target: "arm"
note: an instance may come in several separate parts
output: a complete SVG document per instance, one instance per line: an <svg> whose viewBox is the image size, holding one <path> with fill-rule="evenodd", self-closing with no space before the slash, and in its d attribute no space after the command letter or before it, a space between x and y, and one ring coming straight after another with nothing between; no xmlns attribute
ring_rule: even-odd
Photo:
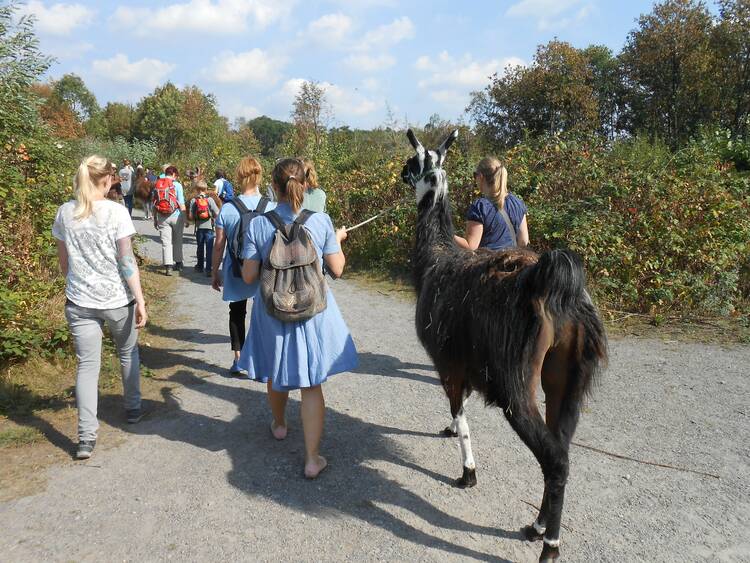
<svg viewBox="0 0 750 563"><path fill-rule="evenodd" d="M466 238L455 236L454 239L459 246L471 250L476 250L480 244L483 232L483 223L468 220L466 226Z"/></svg>
<svg viewBox="0 0 750 563"><path fill-rule="evenodd" d="M57 239L57 250L59 266L61 272L63 277L67 277L68 271L68 254L66 246L64 241Z"/></svg>
<svg viewBox="0 0 750 563"><path fill-rule="evenodd" d="M327 267L333 276L337 278L343 274L345 263L345 256L342 250L338 252L324 255L324 260ZM343 228L341 228L336 231L336 238L340 246L343 241L347 238L347 231Z"/></svg>
<svg viewBox="0 0 750 563"><path fill-rule="evenodd" d="M527 220L527 216L525 214L520 226L517 238L517 243L519 247L523 247L528 246L529 242L529 236Z"/></svg>
<svg viewBox="0 0 750 563"><path fill-rule="evenodd" d="M129 236L117 240L118 256L117 262L119 271L127 283L136 301L136 328L140 328L144 327L148 319L144 297L142 291L138 266L132 251L132 246L131 237Z"/></svg>
<svg viewBox="0 0 750 563"><path fill-rule="evenodd" d="M249 285L255 282L259 278L260 268L260 261L256 260L244 259L242 267L242 278L245 283Z"/></svg>
<svg viewBox="0 0 750 563"><path fill-rule="evenodd" d="M219 274L219 270L223 257L226 244L226 238L225 231L223 228L216 226L212 258L212 286L216 291L220 291L222 284Z"/></svg>

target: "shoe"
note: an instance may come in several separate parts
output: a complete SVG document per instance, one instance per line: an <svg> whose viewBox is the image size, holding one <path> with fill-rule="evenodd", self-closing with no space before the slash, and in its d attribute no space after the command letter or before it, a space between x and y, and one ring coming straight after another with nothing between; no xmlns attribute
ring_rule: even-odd
<svg viewBox="0 0 750 563"><path fill-rule="evenodd" d="M183 263L181 262L175 262L174 266L173 264L173 269L176 271L182 271L183 269Z"/></svg>
<svg viewBox="0 0 750 563"><path fill-rule="evenodd" d="M232 375L239 376L243 375L243 370L239 367L238 362L238 360L234 360L231 367L230 368L230 374Z"/></svg>
<svg viewBox="0 0 750 563"><path fill-rule="evenodd" d="M143 411L139 408L134 409L130 409L126 410L126 419L128 424L134 424L140 421L143 416Z"/></svg>
<svg viewBox="0 0 750 563"><path fill-rule="evenodd" d="M204 268L196 265L194 268L194 271L197 272L201 273L204 272Z"/></svg>
<svg viewBox="0 0 750 563"><path fill-rule="evenodd" d="M172 270L173 266L169 265L165 265L164 270L164 275L169 276L173 275L172 274Z"/></svg>
<svg viewBox="0 0 750 563"><path fill-rule="evenodd" d="M77 448L76 455L76 459L82 460L85 459L89 459L91 456L97 440L80 440Z"/></svg>
<svg viewBox="0 0 750 563"><path fill-rule="evenodd" d="M212 273L210 269L205 272L206 277L212 278L210 277L212 277Z"/></svg>

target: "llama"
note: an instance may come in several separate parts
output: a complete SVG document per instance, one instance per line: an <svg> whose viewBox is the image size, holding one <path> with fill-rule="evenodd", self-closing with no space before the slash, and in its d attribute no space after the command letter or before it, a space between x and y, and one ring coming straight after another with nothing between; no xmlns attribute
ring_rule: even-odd
<svg viewBox="0 0 750 563"><path fill-rule="evenodd" d="M522 531L529 541L544 540L540 561L552 561L559 557L561 511L568 472L568 449L580 415L582 399L590 390L607 357L607 339L597 311L586 291L582 261L570 251L556 250L539 255L524 249L467 251L455 244L444 162L448 148L458 136L458 130L450 134L436 151L426 151L411 130L406 133L416 153L404 166L401 178L415 189L418 213L415 246L412 258L414 282L417 295L416 331L433 362L450 403L453 422L444 432L459 437L464 472L455 484L460 487L472 487L478 482L463 401L475 390L483 396L487 405L499 406L513 429L532 452L541 467L545 484L540 511L535 521ZM540 382L546 397L546 422L536 404L536 391Z"/></svg>

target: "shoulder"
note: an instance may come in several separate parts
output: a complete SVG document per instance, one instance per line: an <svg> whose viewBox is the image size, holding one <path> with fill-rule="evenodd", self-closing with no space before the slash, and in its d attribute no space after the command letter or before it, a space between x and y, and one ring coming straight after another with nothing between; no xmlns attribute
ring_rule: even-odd
<svg viewBox="0 0 750 563"><path fill-rule="evenodd" d="M327 213L321 212L314 212L308 219L305 224L311 231L325 233L323 232L333 231L333 226L331 218Z"/></svg>
<svg viewBox="0 0 750 563"><path fill-rule="evenodd" d="M526 213L527 209L523 201L517 196L511 193L507 194L505 202L505 206L509 212L513 211L522 215Z"/></svg>
<svg viewBox="0 0 750 563"><path fill-rule="evenodd" d="M483 197L480 197L472 202L469 207L467 213L467 218L471 220L477 220L481 222L487 213L489 208L493 207L490 201Z"/></svg>

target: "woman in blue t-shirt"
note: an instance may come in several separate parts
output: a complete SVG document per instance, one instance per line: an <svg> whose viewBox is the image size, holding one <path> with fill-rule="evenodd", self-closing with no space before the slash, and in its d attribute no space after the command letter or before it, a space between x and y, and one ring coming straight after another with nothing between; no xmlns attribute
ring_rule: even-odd
<svg viewBox="0 0 750 563"><path fill-rule="evenodd" d="M474 173L474 179L483 195L472 203L466 215L466 238L455 236L456 243L467 249L487 248L493 250L526 246L529 242L528 228L526 215L527 208L521 199L507 191L507 170L495 157L486 157L479 162Z"/></svg>
<svg viewBox="0 0 750 563"><path fill-rule="evenodd" d="M323 430L325 407L322 385L330 375L354 370L358 364L357 353L351 336L332 293L328 288L326 298L326 309L304 321L284 322L271 315L262 302L253 305L248 336L242 349L239 366L247 371L251 379L267 383L268 395L273 417L271 431L275 439L282 440L287 436L286 406L289 390L301 389L301 414L306 454L304 472L307 478L314 479L328 464L318 451ZM298 159L284 159L276 164L272 176L278 203L275 212L285 224L292 223L301 211L305 186L305 172L303 164ZM336 278L342 274L346 262L340 243L347 237L344 229L335 230L328 214L316 212L308 218L304 227L309 233L320 261ZM242 275L246 284L256 284L259 277L261 262L269 258L276 230L268 216L258 216L252 220L245 234Z"/></svg>

